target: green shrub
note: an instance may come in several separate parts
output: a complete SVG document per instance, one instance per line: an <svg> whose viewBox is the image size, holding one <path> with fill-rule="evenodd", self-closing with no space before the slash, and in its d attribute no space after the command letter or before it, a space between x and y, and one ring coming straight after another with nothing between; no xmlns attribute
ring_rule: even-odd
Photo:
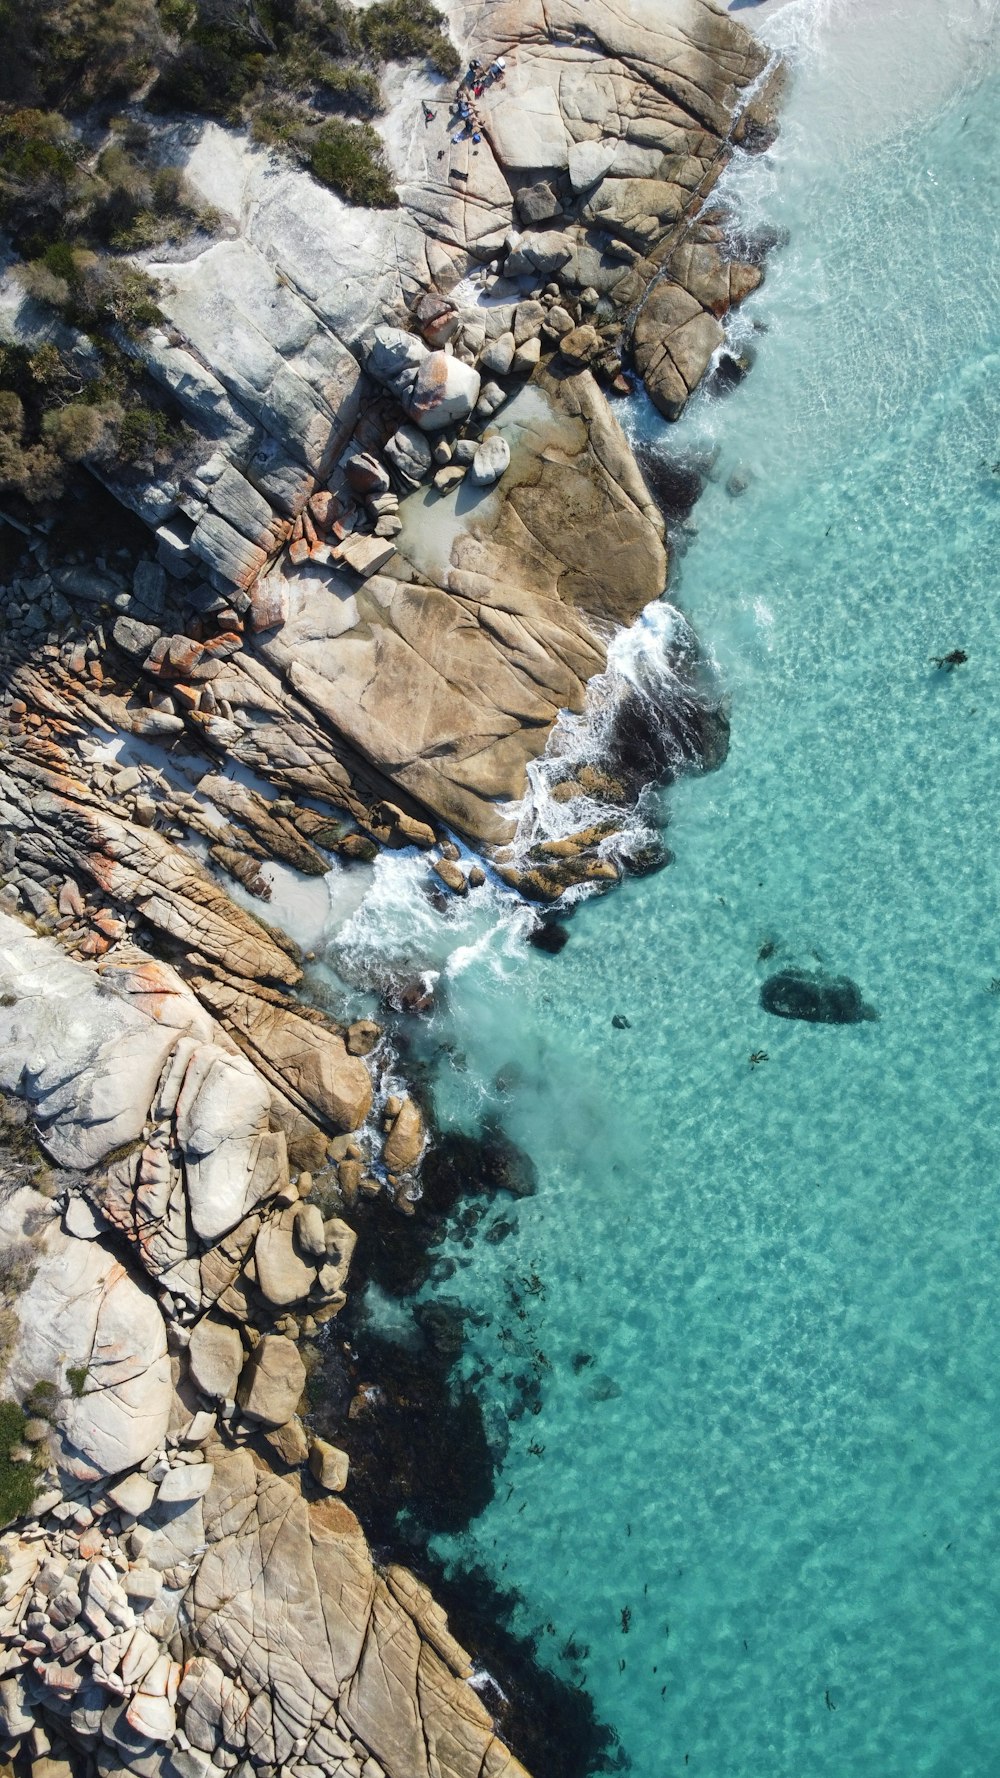
<svg viewBox="0 0 1000 1778"><path fill-rule="evenodd" d="M6 1525L30 1512L36 1493L37 1477L34 1463L12 1462L11 1453L23 1444L25 1427L27 1422L25 1412L13 1401L1 1401L0 1406L0 1525Z"/></svg>
<svg viewBox="0 0 1000 1778"><path fill-rule="evenodd" d="M73 1397L78 1399L83 1396L88 1375L88 1369L85 1365L76 1367L70 1366L66 1368L66 1380Z"/></svg>
<svg viewBox="0 0 1000 1778"><path fill-rule="evenodd" d="M182 110L238 121L242 103L250 92L259 85L264 69L264 58L259 52L241 53L233 50L225 39L214 33L204 41L185 41L177 54L163 68L149 97L149 104L157 111Z"/></svg>
<svg viewBox="0 0 1000 1778"><path fill-rule="evenodd" d="M39 505L60 497L64 487L64 474L58 454L39 442L31 443L26 435L26 416L24 406L17 394L10 390L0 390L0 492L15 492L21 494L30 504Z"/></svg>
<svg viewBox="0 0 1000 1778"><path fill-rule="evenodd" d="M65 240L59 240L48 245L42 256L42 260L47 269L56 277L61 279L69 285L75 282L78 276L78 268L72 246Z"/></svg>
<svg viewBox="0 0 1000 1778"><path fill-rule="evenodd" d="M320 182L330 187L349 202L373 208L388 208L396 206L399 200L386 163L381 139L371 125L330 120L321 128L311 145L309 159L311 171Z"/></svg>
<svg viewBox="0 0 1000 1778"><path fill-rule="evenodd" d="M42 100L72 109L117 94L129 94L139 85L162 51L163 38L155 0L71 0L0 0L0 26L6 53L0 68L0 100Z"/></svg>
<svg viewBox="0 0 1000 1778"><path fill-rule="evenodd" d="M59 1403L59 1392L55 1383L47 1379L40 1379L32 1387L25 1399L25 1410L28 1416L51 1420L54 1416Z"/></svg>
<svg viewBox="0 0 1000 1778"><path fill-rule="evenodd" d="M72 464L86 461L97 462L109 457L114 450L123 420L122 411L116 404L96 404L77 401L48 411L42 418L42 436L56 450L63 461Z"/></svg>
<svg viewBox="0 0 1000 1778"><path fill-rule="evenodd" d="M361 117L372 117L385 109L379 81L371 72L352 65L345 66L325 57L317 63L313 76L320 100L330 108L343 110Z"/></svg>
<svg viewBox="0 0 1000 1778"><path fill-rule="evenodd" d="M158 7L162 24L165 30L183 36L192 26L197 15L197 9L192 0L158 0Z"/></svg>
<svg viewBox="0 0 1000 1778"><path fill-rule="evenodd" d="M0 117L0 169L4 177L18 180L53 179L64 185L76 175L77 157L75 143L69 124L59 113L32 108L23 108L7 112Z"/></svg>
<svg viewBox="0 0 1000 1778"><path fill-rule="evenodd" d="M123 416L118 431L117 448L119 457L128 464L154 456L172 443L174 434L164 413L160 410L142 406L135 406L128 409Z"/></svg>
<svg viewBox="0 0 1000 1778"><path fill-rule="evenodd" d="M65 311L70 301L70 287L67 281L50 270L44 258L14 267L14 274L29 297L59 311Z"/></svg>
<svg viewBox="0 0 1000 1778"><path fill-rule="evenodd" d="M381 61L422 58L448 79L455 77L460 72L461 62L457 51L444 30L444 19L430 0L376 0L374 4L362 10L358 22L358 32L363 45L373 57Z"/></svg>
<svg viewBox="0 0 1000 1778"><path fill-rule="evenodd" d="M138 267L117 261L98 258L82 275L75 301L75 321L89 330L96 330L113 323L120 325L127 334L134 335L146 327L160 323L163 318L155 300L155 283Z"/></svg>
<svg viewBox="0 0 1000 1778"><path fill-rule="evenodd" d="M308 139L308 118L299 107L284 98L266 101L256 108L251 118L251 133L253 140L263 146L272 147L301 147Z"/></svg>

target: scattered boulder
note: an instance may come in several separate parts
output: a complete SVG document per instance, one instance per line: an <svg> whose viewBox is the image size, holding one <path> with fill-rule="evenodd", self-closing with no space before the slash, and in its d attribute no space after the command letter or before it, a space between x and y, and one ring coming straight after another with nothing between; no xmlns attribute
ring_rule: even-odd
<svg viewBox="0 0 1000 1778"><path fill-rule="evenodd" d="M379 325L374 330L371 343L365 357L365 367L374 380L390 388L400 401L412 390L419 370L429 355L429 349L420 338L403 330L386 325Z"/></svg>
<svg viewBox="0 0 1000 1778"><path fill-rule="evenodd" d="M476 414L483 417L489 417L501 407L507 398L505 391L495 382L491 381L483 386L475 408Z"/></svg>
<svg viewBox="0 0 1000 1778"><path fill-rule="evenodd" d="M298 1253L293 1235L293 1213L268 1221L257 1235L254 1252L258 1286L268 1302L277 1307L287 1307L304 1299L309 1293L315 1278L316 1268Z"/></svg>
<svg viewBox="0 0 1000 1778"><path fill-rule="evenodd" d="M573 366L583 368L601 350L602 344L601 338L594 327L588 324L584 324L563 335L560 341L560 351L564 359Z"/></svg>
<svg viewBox="0 0 1000 1778"><path fill-rule="evenodd" d="M326 1238L321 1211L316 1204L301 1203L294 1209L294 1239L303 1255L323 1262L326 1257Z"/></svg>
<svg viewBox="0 0 1000 1778"><path fill-rule="evenodd" d="M128 616L120 616L115 621L112 631L113 639L117 647L130 657L137 660L145 660L153 647L160 638L160 631L154 626Z"/></svg>
<svg viewBox="0 0 1000 1778"><path fill-rule="evenodd" d="M414 313L423 337L432 348L442 347L456 332L460 322L460 317L455 305L452 301L434 292L429 292L420 298Z"/></svg>
<svg viewBox="0 0 1000 1778"><path fill-rule="evenodd" d="M121 1512L138 1519L147 1511L152 1504L157 1492L155 1484L146 1476L138 1472L133 1472L108 1490L108 1498Z"/></svg>
<svg viewBox="0 0 1000 1778"><path fill-rule="evenodd" d="M157 1494L157 1503L161 1505L188 1505L204 1496L212 1482L214 1472L211 1463L184 1463L170 1469L160 1482Z"/></svg>
<svg viewBox="0 0 1000 1778"><path fill-rule="evenodd" d="M385 455L401 480L414 486L419 485L430 473L432 457L430 444L422 431L411 425L403 425L394 433L385 446Z"/></svg>
<svg viewBox="0 0 1000 1778"><path fill-rule="evenodd" d="M459 464L450 464L437 470L434 476L434 485L441 493L446 493L459 486L465 478L467 466Z"/></svg>
<svg viewBox="0 0 1000 1778"><path fill-rule="evenodd" d="M511 374L518 377L528 377L539 364L541 355L541 339L536 335L525 340L515 351L511 366Z"/></svg>
<svg viewBox="0 0 1000 1778"><path fill-rule="evenodd" d="M496 434L482 441L477 449L472 463L471 476L472 482L478 486L490 486L497 482L509 466L511 457L510 448L505 438Z"/></svg>
<svg viewBox="0 0 1000 1778"><path fill-rule="evenodd" d="M309 1468L318 1485L328 1493L341 1493L346 1486L349 1472L348 1454L321 1438L317 1438L312 1441L309 1453Z"/></svg>
<svg viewBox="0 0 1000 1778"><path fill-rule="evenodd" d="M363 1057L371 1053L382 1034L380 1026L373 1021L362 1019L354 1022L347 1030L345 1040L348 1053L353 1056Z"/></svg>
<svg viewBox="0 0 1000 1778"><path fill-rule="evenodd" d="M364 495L386 493L390 492L391 484L389 474L376 457L366 452L355 454L349 458L345 466L345 472L348 483L353 491Z"/></svg>
<svg viewBox="0 0 1000 1778"><path fill-rule="evenodd" d="M354 533L344 539L339 548L339 557L360 577L365 580L377 572L389 562L395 553L394 543L390 540Z"/></svg>
<svg viewBox="0 0 1000 1778"><path fill-rule="evenodd" d="M441 857L433 861L432 866L433 871L444 885L454 893L463 896L467 893L468 884L464 873L458 863L446 857Z"/></svg>
<svg viewBox="0 0 1000 1778"><path fill-rule="evenodd" d="M406 1098L393 1122L385 1147L384 1160L387 1170L393 1173L405 1171L415 1165L422 1151L424 1140L424 1126L420 1110L412 1099Z"/></svg>
<svg viewBox="0 0 1000 1778"><path fill-rule="evenodd" d="M571 143L568 153L568 175L575 194L580 194L589 190L600 182L608 171L615 156L618 144L613 140L603 140L597 139Z"/></svg>
<svg viewBox="0 0 1000 1778"><path fill-rule="evenodd" d="M480 366L482 370L493 375L505 375L510 371L516 344L513 332L504 332L497 338L486 345L480 357Z"/></svg>
<svg viewBox="0 0 1000 1778"><path fill-rule="evenodd" d="M405 405L411 417L423 431L435 431L467 419L474 409L480 396L481 380L478 371L442 350L430 353L420 367L411 395Z"/></svg>
<svg viewBox="0 0 1000 1778"><path fill-rule="evenodd" d="M306 1375L304 1364L295 1343L284 1335L268 1334L262 1337L244 1366L235 1398L247 1417L267 1426L280 1427L294 1415L305 1385Z"/></svg>
<svg viewBox="0 0 1000 1778"><path fill-rule="evenodd" d="M833 977L821 971L812 971L791 967L778 972L763 983L760 993L761 1007L775 1016L812 1022L846 1024L878 1020L879 1015L875 1009L865 1003L857 985L847 977Z"/></svg>

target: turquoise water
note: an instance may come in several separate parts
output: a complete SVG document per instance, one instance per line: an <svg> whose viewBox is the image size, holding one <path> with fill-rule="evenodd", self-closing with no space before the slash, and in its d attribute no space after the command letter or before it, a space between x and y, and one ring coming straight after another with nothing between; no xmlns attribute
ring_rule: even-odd
<svg viewBox="0 0 1000 1778"><path fill-rule="evenodd" d="M638 407L631 422L678 446L719 442L718 475L693 513L696 531L670 591L715 655L731 703L732 747L724 769L669 791L673 867L577 911L560 957L524 950L497 897L435 917L408 891L410 864L390 861L345 939L436 955L445 990L429 1031L440 1115L469 1127L493 1110L538 1164L538 1195L496 1207L471 1243L457 1233L444 1247L457 1269L437 1290L484 1314L468 1357L502 1461L493 1505L441 1554L478 1563L523 1595L519 1627L540 1631L545 1660L584 1683L642 1778L686 1772L718 1778L989 1778L999 1771L1000 1516L1000 1133L994 1113L1000 1045L1000 821L1000 607L996 130L1000 85L996 8L980 2L883 10L905 39L866 38L850 9L797 3L767 25L799 46L798 78L780 145L729 182L741 210L791 230L741 325L761 321L754 374L725 403L700 399L670 434ZM817 960L855 979L880 1021L848 1028L771 1019L757 1001L768 968ZM541 1379L541 1411L514 1415L526 1374ZM969 662L948 675L928 660L958 646ZM754 478L738 499L724 485L738 465ZM516 1224L504 1240L485 1238L499 1218Z"/></svg>

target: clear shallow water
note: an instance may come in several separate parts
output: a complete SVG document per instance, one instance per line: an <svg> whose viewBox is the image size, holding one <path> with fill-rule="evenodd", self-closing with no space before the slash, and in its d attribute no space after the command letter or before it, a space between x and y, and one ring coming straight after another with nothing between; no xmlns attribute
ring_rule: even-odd
<svg viewBox="0 0 1000 1778"><path fill-rule="evenodd" d="M792 235L742 321L764 321L754 374L723 404L700 398L669 433L641 409L632 418L671 447L719 441L722 454L670 593L714 652L731 697L732 747L724 769L670 791L672 868L579 910L557 959L524 950L499 895L432 917L413 889L419 865L388 859L342 934L357 959L367 946L435 961L446 987L430 1030L440 1116L467 1125L494 1109L539 1167L539 1192L445 1247L457 1269L437 1290L484 1314L468 1357L502 1461L494 1504L444 1555L478 1563L523 1594L520 1628L541 1630L546 1660L584 1681L642 1778L688 1773L725 1778L991 1778L1000 1768L996 1667L1000 1597L1000 1216L1000 1135L993 1112L1000 1041L997 782L1000 607L996 129L1000 100L996 7L981 1L859 8L796 1L766 27L802 45L799 78L778 149L731 176L742 212L787 225ZM852 976L882 1016L858 1027L815 1027L771 1019L757 1004L766 969L815 959ZM934 672L928 659L961 645L970 660L953 675ZM541 1378L541 1411L516 1413L526 1377ZM872 125L881 80L893 126L887 139ZM737 465L754 477L736 500L723 485ZM496 1243L485 1235L501 1219L517 1226Z"/></svg>

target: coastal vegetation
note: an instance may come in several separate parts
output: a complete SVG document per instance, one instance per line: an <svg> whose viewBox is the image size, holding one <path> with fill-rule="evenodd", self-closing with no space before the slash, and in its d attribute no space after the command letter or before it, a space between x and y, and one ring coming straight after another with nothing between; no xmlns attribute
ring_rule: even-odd
<svg viewBox="0 0 1000 1778"><path fill-rule="evenodd" d="M212 233L220 222L215 212L200 203L178 166L161 164L162 120L181 111L251 129L254 139L289 156L351 204L392 208L398 199L373 119L383 108L380 74L387 61L418 57L447 78L458 72L458 57L430 0L378 0L363 11L338 0L56 0L0 0L0 24L8 50L0 75L0 223L19 258L17 274L27 295L52 316L48 341L35 349L11 344L0 351L0 491L44 512L59 501L78 464L105 467L117 476L150 475L170 462L184 442L184 428L174 406L127 351L128 341L161 320L153 281L131 256L176 246L196 232Z"/></svg>
<svg viewBox="0 0 1000 1778"><path fill-rule="evenodd" d="M0 1401L0 1526L6 1525L30 1512L35 1497L37 1480L35 1463L24 1442L28 1421L24 1412L13 1400Z"/></svg>

